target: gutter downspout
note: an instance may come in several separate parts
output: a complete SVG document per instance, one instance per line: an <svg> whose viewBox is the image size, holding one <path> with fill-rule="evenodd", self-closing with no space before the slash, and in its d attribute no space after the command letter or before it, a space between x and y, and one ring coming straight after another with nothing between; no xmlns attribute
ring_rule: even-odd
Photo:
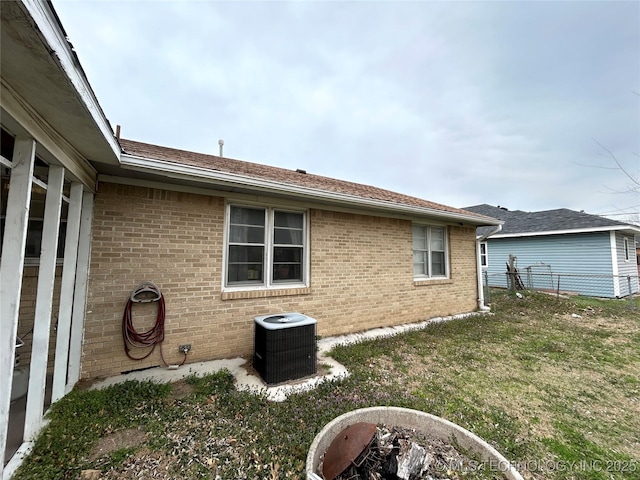
<svg viewBox="0 0 640 480"><path fill-rule="evenodd" d="M478 301L478 308L480 312L490 312L490 307L487 307L484 302L483 282L482 275L482 269L480 253L480 244L484 241L490 236L500 232L504 226L501 224L497 225L495 229L484 235L477 238L476 241L476 251L477 273Z"/></svg>

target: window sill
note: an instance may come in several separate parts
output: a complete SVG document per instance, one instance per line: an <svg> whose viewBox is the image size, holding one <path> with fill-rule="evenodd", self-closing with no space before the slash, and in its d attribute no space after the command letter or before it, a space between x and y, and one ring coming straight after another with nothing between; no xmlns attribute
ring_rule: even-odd
<svg viewBox="0 0 640 480"><path fill-rule="evenodd" d="M453 284L453 280L450 278L440 278L428 279L414 279L413 283L415 287L429 286L438 285Z"/></svg>
<svg viewBox="0 0 640 480"><path fill-rule="evenodd" d="M311 287L291 287L289 288L267 289L234 291L222 292L221 296L221 300L250 299L299 295L307 295L311 293Z"/></svg>

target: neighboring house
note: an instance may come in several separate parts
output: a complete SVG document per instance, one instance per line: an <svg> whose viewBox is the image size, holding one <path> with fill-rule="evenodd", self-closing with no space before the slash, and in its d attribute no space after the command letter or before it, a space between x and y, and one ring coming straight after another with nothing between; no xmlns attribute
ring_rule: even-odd
<svg viewBox="0 0 640 480"><path fill-rule="evenodd" d="M535 288L556 290L559 286L560 290L601 297L615 298L638 292L638 274L634 235L640 234L640 227L597 216L565 209L534 212L513 211L484 204L465 208L470 211L504 220L501 230L482 227L478 229L482 265L491 286L507 286L507 266L510 256L516 257L519 274L524 283Z"/></svg>
<svg viewBox="0 0 640 480"><path fill-rule="evenodd" d="M0 307L0 452L5 455L10 421L21 418L10 413L12 387L17 388L25 371L28 384L23 444L17 456L10 450L0 464L0 473L9 476L42 426L46 384L51 386L53 402L65 395L82 378L108 376L164 364L158 348L144 360L131 360L125 353L121 330L124 309L133 289L144 280L157 283L166 301L164 360L174 365L184 359L177 346L191 343L187 363L252 354L254 317L261 314L301 311L317 319L317 335L336 335L483 309L475 229L501 223L479 214L372 187L306 173L140 143L115 138L50 2L3 2L1 12L2 233ZM149 327L155 318L156 303L134 308L135 325ZM20 365L16 367L16 347L20 342Z"/></svg>

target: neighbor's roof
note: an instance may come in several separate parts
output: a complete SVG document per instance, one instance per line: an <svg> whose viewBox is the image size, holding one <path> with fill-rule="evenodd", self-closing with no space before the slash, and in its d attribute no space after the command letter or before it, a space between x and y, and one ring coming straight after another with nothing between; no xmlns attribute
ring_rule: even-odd
<svg viewBox="0 0 640 480"><path fill-rule="evenodd" d="M466 210L499 219L504 221L501 231L491 237L496 238L573 233L580 233L617 230L625 231L631 234L640 234L640 227L599 216L566 209L560 209L532 212L517 210L511 211L505 208L483 204L464 208ZM491 228L480 227L477 234L481 236L489 232Z"/></svg>
<svg viewBox="0 0 640 480"><path fill-rule="evenodd" d="M166 172L182 173L212 184L226 182L231 185L235 181L239 188L253 188L274 194L283 194L317 200L328 199L333 202L420 215L430 214L445 219L462 221L475 225L497 225L499 221L480 214L371 186L345 181L308 173L298 170L292 170L217 156L192 152L122 139L120 143L122 148L121 165L126 168L143 168L152 169L157 173Z"/></svg>

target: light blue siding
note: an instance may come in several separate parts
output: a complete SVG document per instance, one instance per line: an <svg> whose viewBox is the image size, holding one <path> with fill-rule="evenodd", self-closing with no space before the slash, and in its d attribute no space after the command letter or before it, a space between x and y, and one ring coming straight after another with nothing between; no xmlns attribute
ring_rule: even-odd
<svg viewBox="0 0 640 480"><path fill-rule="evenodd" d="M558 274L572 274L560 276L560 290L574 292L584 295L607 297L616 297L616 289L614 285L610 233L605 232L526 237L488 239L489 266L487 270L490 285L507 287L506 268L510 255L517 257L516 265L524 282L528 281L526 267L530 267L531 279L535 288L557 289Z"/></svg>
<svg viewBox="0 0 640 480"><path fill-rule="evenodd" d="M617 232L615 238L618 273L619 277L617 278L619 295L624 296L629 295L629 289L631 289L631 293L637 293L639 290L638 277L638 273L636 261L635 244L635 237ZM629 259L625 259L624 239L627 239Z"/></svg>

